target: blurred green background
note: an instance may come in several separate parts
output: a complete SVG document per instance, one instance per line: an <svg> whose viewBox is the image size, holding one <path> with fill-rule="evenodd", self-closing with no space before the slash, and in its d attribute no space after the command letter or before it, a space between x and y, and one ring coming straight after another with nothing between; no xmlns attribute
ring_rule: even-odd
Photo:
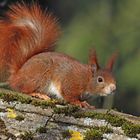
<svg viewBox="0 0 140 140"><path fill-rule="evenodd" d="M38 3L40 3L43 9L47 9L52 12L58 17L62 30L62 35L58 43L58 51L63 52L72 56L84 63L87 63L89 49L93 47L96 48L100 64L101 62L102 67L106 62L109 56L115 51L119 51L119 57L115 66L114 71L117 81L117 92L113 95L106 97L94 97L91 102L99 107L108 108L116 108L117 110L136 115L140 116L140 46L139 48L140 40L140 0L91 0L38 0ZM3 15L4 11L8 9L8 5L18 0L0 0L0 14Z"/></svg>

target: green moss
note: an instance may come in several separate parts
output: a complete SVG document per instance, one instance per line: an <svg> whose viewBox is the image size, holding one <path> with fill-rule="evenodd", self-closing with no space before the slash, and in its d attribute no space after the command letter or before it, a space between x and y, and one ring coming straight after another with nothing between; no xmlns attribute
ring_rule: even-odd
<svg viewBox="0 0 140 140"><path fill-rule="evenodd" d="M103 113L89 112L77 112L73 114L74 116L79 118L80 117L86 117L99 119L103 119L110 123L111 125L116 126L121 126L126 120L124 118L117 116L107 113L103 114Z"/></svg>
<svg viewBox="0 0 140 140"><path fill-rule="evenodd" d="M66 101L59 99L55 100L54 100L56 104L63 105L67 105L68 103Z"/></svg>
<svg viewBox="0 0 140 140"><path fill-rule="evenodd" d="M67 105L69 106L63 107L59 108L61 107L55 107L54 109L54 113L59 114L72 115L72 114L80 109L79 107L71 105Z"/></svg>
<svg viewBox="0 0 140 140"><path fill-rule="evenodd" d="M19 121L20 121L24 120L24 116L20 115L18 115L18 117L17 115L15 119Z"/></svg>
<svg viewBox="0 0 140 140"><path fill-rule="evenodd" d="M46 131L46 126L39 126L41 127L37 128L36 132L42 133L46 133L47 129Z"/></svg>
<svg viewBox="0 0 140 140"><path fill-rule="evenodd" d="M113 130L112 129L107 127L108 126L103 126L101 127L94 127L89 130L88 129L85 133L85 135L84 139L87 140L100 139L102 139L102 135L105 133L113 133Z"/></svg>
<svg viewBox="0 0 140 140"><path fill-rule="evenodd" d="M112 126L119 127L119 126L123 128L121 129L123 129L125 134L130 137L136 137L136 135L140 133L140 125L136 125L131 123L123 118L115 115L113 115L109 113L104 113L106 114L101 113L91 112L77 112L73 114L74 116L79 118L80 117L86 117L99 119L103 119L110 123Z"/></svg>
<svg viewBox="0 0 140 140"><path fill-rule="evenodd" d="M30 97L26 97L19 95L17 95L17 101L20 101L22 103L26 103L27 104L31 103L32 99Z"/></svg>
<svg viewBox="0 0 140 140"><path fill-rule="evenodd" d="M74 112L73 115L77 118L79 118L84 117L82 118L86 117L93 118L101 119L106 115L101 113L92 112L88 111L90 112L85 112L81 111L83 112Z"/></svg>
<svg viewBox="0 0 140 140"><path fill-rule="evenodd" d="M35 105L36 106L42 106L40 107L45 108L49 106L53 108L53 106L54 108L56 104L65 105L66 105L66 102L61 100L52 100L54 99L47 101L35 98L33 98L30 96L20 93L12 91L8 90L10 91L6 90L8 91L3 91L3 93L0 93L0 98L8 102L13 101L18 101L22 103Z"/></svg>
<svg viewBox="0 0 140 140"><path fill-rule="evenodd" d="M102 140L103 137L102 137L104 133L112 133L113 131L113 130L107 127L93 127L95 128L91 128L91 129L86 131L84 135L84 140L95 140L93 139L98 140Z"/></svg>
<svg viewBox="0 0 140 140"><path fill-rule="evenodd" d="M102 140L102 136L103 134L100 130L92 129L88 131L85 133L85 135L84 140L94 140L94 139L98 140Z"/></svg>
<svg viewBox="0 0 140 140"><path fill-rule="evenodd" d="M0 98L8 102L13 101L20 101L22 103L27 103L27 104L31 102L31 98L29 97L27 97L20 95L16 93L15 94L13 93L0 93Z"/></svg>
<svg viewBox="0 0 140 140"><path fill-rule="evenodd" d="M101 126L103 127L95 127L95 128L100 130L101 132L106 133L113 133L113 130L110 128L106 126Z"/></svg>
<svg viewBox="0 0 140 140"><path fill-rule="evenodd" d="M104 118L104 119L112 125L118 127L122 125L122 124L126 122L126 120L124 118L110 114L106 114Z"/></svg>
<svg viewBox="0 0 140 140"><path fill-rule="evenodd" d="M48 106L52 107L56 106L54 105L56 104L50 101L41 100L37 99L33 99L31 103L32 105L37 106L41 106L43 108L49 107Z"/></svg>
<svg viewBox="0 0 140 140"><path fill-rule="evenodd" d="M122 126L122 130L123 129L125 134L130 137L138 137L135 135L140 134L140 125L136 125L131 123L126 122L128 123L124 123Z"/></svg>
<svg viewBox="0 0 140 140"><path fill-rule="evenodd" d="M18 101L22 103L35 105L36 106L42 106L40 107L45 108L49 106L52 107L54 107L56 103L54 100L47 101L33 98L29 96L22 94L24 95L21 94L20 96L20 93L0 93L0 98L8 102L13 101Z"/></svg>

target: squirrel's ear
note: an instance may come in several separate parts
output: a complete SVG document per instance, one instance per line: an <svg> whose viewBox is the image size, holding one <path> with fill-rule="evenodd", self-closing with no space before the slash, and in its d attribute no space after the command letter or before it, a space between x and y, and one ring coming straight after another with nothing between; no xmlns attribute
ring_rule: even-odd
<svg viewBox="0 0 140 140"><path fill-rule="evenodd" d="M118 52L114 52L116 53L113 53L108 62L106 66L106 70L107 69L111 71L112 71L113 67L114 64L118 55Z"/></svg>
<svg viewBox="0 0 140 140"><path fill-rule="evenodd" d="M99 68L99 66L96 54L96 50L94 49L90 49L89 58L89 65L91 65L93 69L93 72L97 71Z"/></svg>

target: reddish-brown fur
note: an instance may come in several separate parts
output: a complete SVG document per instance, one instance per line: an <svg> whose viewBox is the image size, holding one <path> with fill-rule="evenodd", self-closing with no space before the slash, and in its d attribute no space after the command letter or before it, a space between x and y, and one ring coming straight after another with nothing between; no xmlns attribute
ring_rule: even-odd
<svg viewBox="0 0 140 140"><path fill-rule="evenodd" d="M10 69L10 76L8 81L11 87L16 90L30 95L37 96L41 98L47 99L47 91L49 91L48 87L53 83L53 88L50 90L56 90L61 94L64 99L72 104L78 105L82 107L89 107L89 104L85 102L80 102L80 96L86 92L90 93L103 92L103 88L111 83L116 84L111 72L115 58L114 55L110 60L106 68L104 69L100 69L97 59L95 51L91 51L89 62L89 64L82 64L73 58L66 55L60 53L54 52L54 44L57 39L59 35L59 27L56 22L55 18L49 14L43 13L39 7L35 4L30 7L23 4L17 4L12 6L10 11L7 12L7 20L3 19L0 23L0 30L1 34L0 41L0 65L1 69L7 68ZM101 75L104 79L104 83L100 85L97 82L97 77Z"/></svg>
<svg viewBox="0 0 140 140"><path fill-rule="evenodd" d="M41 11L40 7L35 4L31 6L28 6L24 4L17 4L10 7L11 10L8 11L6 15L8 19L1 20L0 25L0 31L1 35L0 40L1 47L0 48L1 63L7 65L6 61L10 65L10 69L11 73L16 73L17 70L31 57L36 54L47 51L51 51L54 49L53 47L59 35L59 27L55 18L50 14L46 14Z"/></svg>

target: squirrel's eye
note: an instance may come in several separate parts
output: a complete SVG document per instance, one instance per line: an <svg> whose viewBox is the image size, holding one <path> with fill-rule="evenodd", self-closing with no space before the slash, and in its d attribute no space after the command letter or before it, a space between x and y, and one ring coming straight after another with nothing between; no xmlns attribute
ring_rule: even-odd
<svg viewBox="0 0 140 140"><path fill-rule="evenodd" d="M99 83L100 83L104 82L104 78L100 76L98 76L97 81Z"/></svg>

